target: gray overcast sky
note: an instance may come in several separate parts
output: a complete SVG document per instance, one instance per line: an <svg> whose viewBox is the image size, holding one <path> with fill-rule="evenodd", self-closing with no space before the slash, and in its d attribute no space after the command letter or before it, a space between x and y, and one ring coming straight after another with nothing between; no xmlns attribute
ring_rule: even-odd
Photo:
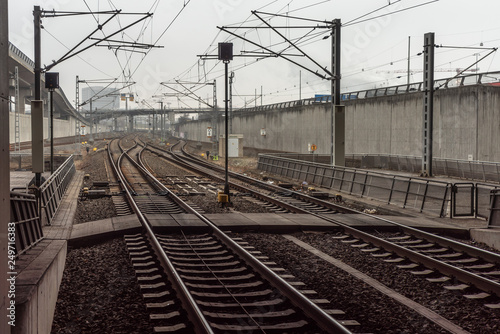
<svg viewBox="0 0 500 334"><path fill-rule="evenodd" d="M217 43L228 40L233 41L235 54L245 51L262 51L249 43L220 32L216 27L238 24L248 27L262 24L250 11L258 9L265 12L286 14L320 20L331 20L339 18L345 23L384 6L381 10L365 18L386 14L433 1L429 0L392 0L389 7L389 0L252 0L154 0L132 1L108 0L10 0L9 5L9 40L29 56L33 57L33 5L40 5L44 10L73 11L103 11L117 8L129 13L154 13L153 19L147 19L113 38L119 40L155 43L163 47L144 54L110 50L106 47L95 47L51 69L60 72L61 85L70 100L74 100L76 75L82 80L108 79L117 78L121 81L132 81L137 83L124 91L137 95L137 100L153 106L160 99L152 96L174 92L158 84L178 80L203 82L217 80L219 106L223 106L223 65L214 60L199 60L197 55L207 53L216 55ZM411 54L412 82L421 81L422 57L416 55L422 51L423 35L427 32L436 32L436 44L456 46L495 47L500 46L500 0L441 0L426 5L342 28L342 92L405 83L407 63L408 37L411 36ZM263 90L263 104L299 99L299 80L302 86L302 98L329 93L328 82L282 59L236 58L229 66L235 71L234 106L241 106ZM87 15L70 18L43 18L42 49L42 63L47 65L61 57L69 47L73 47L110 16L104 15ZM302 41L301 48L321 65L330 68L330 39L323 40L327 30L313 29L281 29L282 34L292 39L308 34ZM465 68L490 51L484 50L436 49L436 77L452 77L456 68ZM279 36L268 29L239 29L233 31L264 46L275 45L271 48L276 52L286 48ZM136 20L142 16L120 15L119 20L113 19L102 31L108 35ZM500 70L500 57L495 53L478 64L480 72ZM275 18L269 21L272 25L286 27L312 24L302 21ZM165 97L164 101L175 107L199 105L186 98ZM211 99L212 87L193 87L203 99ZM291 56L294 60L315 71L321 69L304 58ZM286 53L297 54L297 50L289 49ZM97 33L94 37L102 37L103 33Z"/></svg>

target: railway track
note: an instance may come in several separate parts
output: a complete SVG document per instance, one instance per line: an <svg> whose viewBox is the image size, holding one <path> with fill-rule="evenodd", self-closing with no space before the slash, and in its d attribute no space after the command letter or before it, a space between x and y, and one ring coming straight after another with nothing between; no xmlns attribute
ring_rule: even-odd
<svg viewBox="0 0 500 334"><path fill-rule="evenodd" d="M343 242L366 253L398 266L399 268L411 270L415 275L421 275L431 282L440 283L450 283L444 287L450 290L462 291L466 298L477 300L483 300L486 307L495 309L500 308L500 255L450 239L400 224L385 218L367 214L343 207L335 203L312 197L305 194L273 185L239 174L230 172L231 179L241 181L246 185L230 181L230 188L240 192L248 192L257 199L270 203L280 208L285 212L308 213L342 227L345 234L337 238ZM182 148L176 150L177 144L169 151L156 147L149 148L155 153L165 157L169 156L184 167L220 182L222 178L223 168L192 156ZM394 235L385 238L356 229L341 222L330 213L359 214L392 225L398 232ZM263 189L256 191L256 186Z"/></svg>
<svg viewBox="0 0 500 334"><path fill-rule="evenodd" d="M351 333L317 304L325 301L309 299L245 249L245 245L240 245L218 229L211 222L188 206L158 181L144 167L141 157L142 147L138 145L117 148L119 144L115 141L109 145L108 154L114 170L133 210L137 214L145 232L141 235L126 237L131 257L146 299L151 300L147 305L151 310L151 319L158 322L155 331L176 331L201 333L255 331L280 333L284 331L306 333L310 332ZM205 223L210 229L210 233L203 235L156 235L148 219L150 214L167 214L180 212L190 213Z"/></svg>
<svg viewBox="0 0 500 334"><path fill-rule="evenodd" d="M262 181L247 176L232 172L229 172L231 179L229 183L231 189L242 194L246 194L252 197L254 201L259 201L260 204L274 206L273 211L284 213L287 212L308 214L312 212L317 213L329 214L340 213L358 213L358 212L335 204L327 201L323 201L307 195L281 187L272 185ZM220 183L224 183L224 168L199 159L190 155L182 148L175 153L175 149L179 143L166 150L154 146L148 145L145 147L152 152L167 159L171 158L175 162L183 167Z"/></svg>

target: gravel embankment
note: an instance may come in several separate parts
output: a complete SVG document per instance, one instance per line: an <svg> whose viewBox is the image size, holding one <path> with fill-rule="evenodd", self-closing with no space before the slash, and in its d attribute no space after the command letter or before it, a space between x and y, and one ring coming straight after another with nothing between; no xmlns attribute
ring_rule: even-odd
<svg viewBox="0 0 500 334"><path fill-rule="evenodd" d="M244 239L292 274L318 292L320 296L333 302L348 315L362 324L363 331L377 333L448 333L418 314L361 282L341 270L336 268L279 235L259 234L243 234ZM307 243L361 271L401 294L421 304L462 327L471 333L484 334L500 333L500 312L483 307L484 301L473 301L465 299L461 294L448 291L442 288L443 284L431 283L395 266L364 254L360 251L333 239L331 234L310 233L312 234L298 234L294 236Z"/></svg>
<svg viewBox="0 0 500 334"><path fill-rule="evenodd" d="M66 265L58 297L52 329L53 334L86 333L152 333L152 328L149 323L149 315L144 305L134 273L129 262L126 247L123 239L119 238L97 245L75 249L70 249L67 256Z"/></svg>

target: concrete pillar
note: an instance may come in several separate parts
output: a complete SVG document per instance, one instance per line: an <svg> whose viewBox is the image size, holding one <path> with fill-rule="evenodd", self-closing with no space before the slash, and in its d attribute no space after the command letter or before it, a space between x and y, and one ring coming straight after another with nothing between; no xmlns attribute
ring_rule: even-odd
<svg viewBox="0 0 500 334"><path fill-rule="evenodd" d="M6 274L14 270L9 269L8 256L8 230L10 218L10 182L9 157L9 81L8 60L9 56L8 52L9 48L8 37L8 0L0 0L0 27L0 212L3 212L0 216L0 319L0 333L11 334L11 325L7 322L9 321L7 308L11 306L11 299L8 297L10 284L7 280L11 276Z"/></svg>
<svg viewBox="0 0 500 334"><path fill-rule="evenodd" d="M31 96L31 89L29 88L20 88L19 93L19 98L20 102L19 106L20 114L25 114L25 108L26 98L27 96Z"/></svg>

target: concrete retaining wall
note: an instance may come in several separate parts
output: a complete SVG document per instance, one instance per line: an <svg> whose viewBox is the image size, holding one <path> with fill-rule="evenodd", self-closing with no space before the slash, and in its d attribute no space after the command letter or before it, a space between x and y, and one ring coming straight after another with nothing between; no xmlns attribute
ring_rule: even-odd
<svg viewBox="0 0 500 334"><path fill-rule="evenodd" d="M72 118L68 120L64 120L54 119L54 137L67 137L75 135L75 119ZM20 137L20 142L31 141L31 115L21 114L19 115ZM15 143L15 113L9 112L9 143ZM48 117L43 119L44 138L48 139L49 135L48 130Z"/></svg>
<svg viewBox="0 0 500 334"><path fill-rule="evenodd" d="M440 90L435 92L434 129L434 156L439 158L460 159L468 159L471 154L473 160L500 162L500 88L486 85L474 85ZM423 93L413 93L346 101L346 154L369 154L422 155L422 135ZM319 154L330 154L330 105L319 104L309 106L288 108L287 109L245 113L236 113L233 119L233 133L244 134L244 147L290 152L307 153L309 142L317 145ZM193 121L180 126L180 132L187 134L187 139L208 142L205 129L211 125L209 121ZM266 128L266 137L260 135L261 128ZM222 120L218 129L223 129Z"/></svg>

